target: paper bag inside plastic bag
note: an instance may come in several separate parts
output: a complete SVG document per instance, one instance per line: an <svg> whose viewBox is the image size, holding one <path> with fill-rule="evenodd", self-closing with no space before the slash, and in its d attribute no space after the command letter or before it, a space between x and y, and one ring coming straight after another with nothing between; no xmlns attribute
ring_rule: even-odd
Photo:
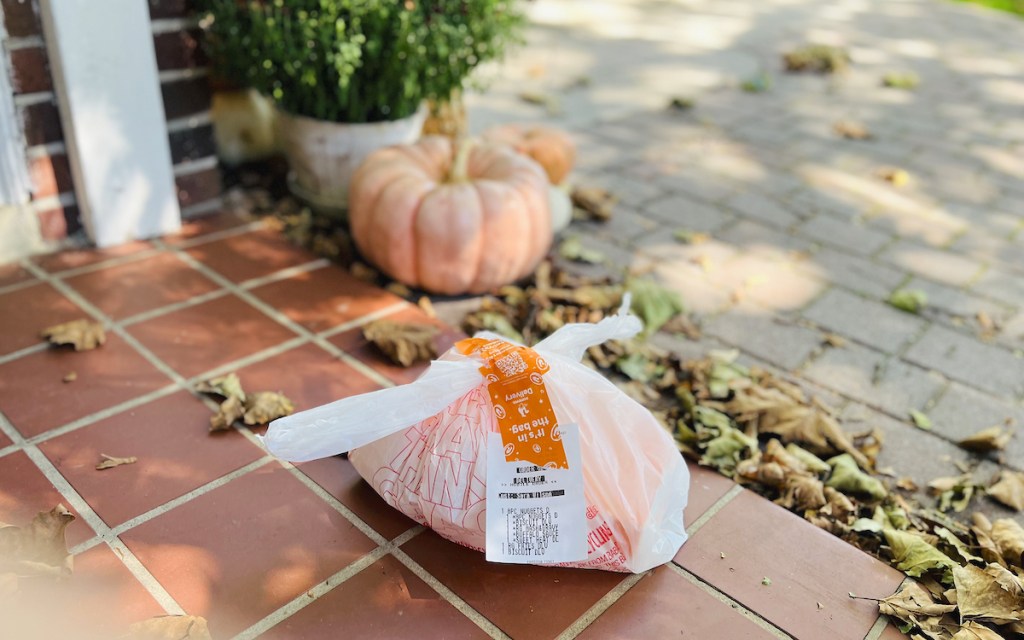
<svg viewBox="0 0 1024 640"><path fill-rule="evenodd" d="M392 506L448 539L479 551L485 548L487 453L488 434L500 431L488 385L481 371L481 353L465 354L453 347L413 383L345 399L272 422L264 441L270 453L296 463L350 451L349 459L360 474ZM689 472L671 437L649 412L597 372L579 363L587 347L609 340L630 338L641 330L641 321L628 313L628 300L619 314L595 324L567 324L532 349L547 364L543 380L557 423L578 425L585 504L587 558L559 565L639 573L670 560L686 539L683 517L689 486ZM486 340L501 338L492 334L478 334Z"/></svg>

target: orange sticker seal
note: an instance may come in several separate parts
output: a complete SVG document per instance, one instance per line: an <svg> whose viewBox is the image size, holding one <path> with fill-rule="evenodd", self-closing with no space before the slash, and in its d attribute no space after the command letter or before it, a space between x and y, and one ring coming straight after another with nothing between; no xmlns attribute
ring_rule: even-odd
<svg viewBox="0 0 1024 640"><path fill-rule="evenodd" d="M568 468L567 459L554 412L542 376L551 369L546 361L532 349L515 345L501 340L488 340L473 338L460 341L455 346L462 354L469 355L478 352L485 363L479 370L485 378L504 447L506 461L522 461L549 468Z"/></svg>

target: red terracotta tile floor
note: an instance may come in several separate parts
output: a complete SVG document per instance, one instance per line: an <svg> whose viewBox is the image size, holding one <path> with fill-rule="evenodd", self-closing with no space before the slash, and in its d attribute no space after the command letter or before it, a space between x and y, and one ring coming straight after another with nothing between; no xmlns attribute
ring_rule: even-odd
<svg viewBox="0 0 1024 640"><path fill-rule="evenodd" d="M26 603L24 620L0 619L0 637L60 636L69 624L111 638L129 622L168 612L205 615L215 638L545 638L840 639L888 638L891 633L869 602L850 600L846 592L884 598L901 582L902 575L711 471L693 467L686 521L692 537L673 561L640 577L594 571L487 563L481 554L446 541L387 506L342 457L288 466L268 457L249 428L209 435L210 406L191 386L210 372L237 371L246 388L281 390L301 409L411 380L423 370L392 367L362 339L359 326L375 318L424 319L419 309L303 252L260 223L225 215L191 223L177 236L103 252L78 250L0 266L0 521L21 524L60 501L79 516L67 533L76 554L74 576L46 595L50 621ZM90 316L107 323L109 341L100 349L82 353L41 345L37 331L48 324ZM137 463L97 472L100 454L138 457ZM443 350L462 334L444 326L436 341Z"/></svg>

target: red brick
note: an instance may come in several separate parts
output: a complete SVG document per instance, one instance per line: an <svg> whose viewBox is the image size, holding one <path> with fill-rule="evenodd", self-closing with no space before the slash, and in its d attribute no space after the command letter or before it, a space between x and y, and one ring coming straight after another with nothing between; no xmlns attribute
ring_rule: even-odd
<svg viewBox="0 0 1024 640"><path fill-rule="evenodd" d="M639 582L578 636L581 640L596 640L608 638L691 638L695 640L718 638L732 640L773 640L775 636L739 613L728 604L717 599L668 567L660 566Z"/></svg>
<svg viewBox="0 0 1024 640"><path fill-rule="evenodd" d="M901 573L754 493L745 491L739 494L695 533L676 556L675 561L711 585L797 638L829 638L835 640L861 640L872 626L878 615L876 603L850 599L848 593L880 598L890 595L904 579ZM771 585L761 584L765 576L771 580Z"/></svg>
<svg viewBox="0 0 1024 640"><path fill-rule="evenodd" d="M187 160L195 160L215 155L216 151L212 126L205 125L193 128L185 129L171 133L169 137L173 164L178 164Z"/></svg>
<svg viewBox="0 0 1024 640"><path fill-rule="evenodd" d="M450 639L490 638L488 634L474 624L395 558L389 555L376 562L261 636L267 640L280 639L326 640L368 638L412 638L429 636Z"/></svg>
<svg viewBox="0 0 1024 640"><path fill-rule="evenodd" d="M61 141L64 137L59 113L56 105L53 101L30 104L20 108L26 144L32 146Z"/></svg>
<svg viewBox="0 0 1024 640"><path fill-rule="evenodd" d="M211 200L221 195L222 189L220 171L216 166L208 169L197 172L176 177L176 183L178 199L180 207L185 208Z"/></svg>
<svg viewBox="0 0 1024 640"><path fill-rule="evenodd" d="M52 82L46 52L42 46L17 49L10 51L10 60L14 94L24 94L48 91L52 89Z"/></svg>
<svg viewBox="0 0 1024 640"><path fill-rule="evenodd" d="M209 62L201 43L202 32L198 29L186 30L160 33L154 36L154 45L158 68L162 70L194 68L204 66Z"/></svg>
<svg viewBox="0 0 1024 640"><path fill-rule="evenodd" d="M132 529L120 536L131 550L188 613L207 617L213 638L232 637L374 549L376 545L281 466L273 464L243 476Z"/></svg>
<svg viewBox="0 0 1024 640"><path fill-rule="evenodd" d="M12 37L25 37L42 33L41 24L36 9L37 0L0 0L7 34Z"/></svg>
<svg viewBox="0 0 1024 640"><path fill-rule="evenodd" d="M196 8L194 0L148 0L151 19L155 19L185 17L190 15L194 12Z"/></svg>
<svg viewBox="0 0 1024 640"><path fill-rule="evenodd" d="M58 153L53 155L49 155L33 158L30 162L30 171L33 195L36 199L53 196L63 193L71 193L74 189L69 161L65 153Z"/></svg>
<svg viewBox="0 0 1024 640"><path fill-rule="evenodd" d="M211 108L212 94L206 78L192 78L162 84L161 89L165 113L165 117L169 120L175 119L207 111Z"/></svg>
<svg viewBox="0 0 1024 640"><path fill-rule="evenodd" d="M79 230L82 226L79 207L73 204L37 212L40 226L40 233L45 240L59 240L63 239Z"/></svg>

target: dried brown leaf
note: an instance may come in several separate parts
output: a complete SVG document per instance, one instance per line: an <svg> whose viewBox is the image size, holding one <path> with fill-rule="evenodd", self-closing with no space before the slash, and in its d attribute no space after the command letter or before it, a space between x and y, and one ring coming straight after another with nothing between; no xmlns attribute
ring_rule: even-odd
<svg viewBox="0 0 1024 640"><path fill-rule="evenodd" d="M873 137L865 125L859 122L848 120L842 120L835 123L833 127L835 133L844 138L854 140L866 140Z"/></svg>
<svg viewBox="0 0 1024 640"><path fill-rule="evenodd" d="M71 371L64 375L62 379L63 383L68 383L73 382L77 380L77 372Z"/></svg>
<svg viewBox="0 0 1024 640"><path fill-rule="evenodd" d="M166 616L159 616L130 625L126 640L212 640L206 619L198 616L180 615L170 615Z"/></svg>
<svg viewBox="0 0 1024 640"><path fill-rule="evenodd" d="M611 219L617 198L607 190L596 187L575 187L570 194L572 203L576 210L582 213L584 218L600 222L605 222Z"/></svg>
<svg viewBox="0 0 1024 640"><path fill-rule="evenodd" d="M40 335L54 345L72 345L76 351L92 350L105 343L105 332L102 324L86 319L75 320L51 326L42 330Z"/></svg>
<svg viewBox="0 0 1024 640"><path fill-rule="evenodd" d="M915 581L908 581L897 593L879 601L879 611L883 614L916 624L918 619L925 617L941 616L956 609L956 606L937 603L929 592L923 588Z"/></svg>
<svg viewBox="0 0 1024 640"><path fill-rule="evenodd" d="M197 384L196 390L202 393L206 393L220 396L224 398L236 398L241 401L244 401L245 395L237 374L232 372L226 375L210 379Z"/></svg>
<svg viewBox="0 0 1024 640"><path fill-rule="evenodd" d="M1017 578L998 565L994 564L984 570L969 564L964 566L953 566L953 574L957 595L957 604L962 619L984 620L1000 624L1024 620L1024 589Z"/></svg>
<svg viewBox="0 0 1024 640"><path fill-rule="evenodd" d="M776 502L785 508L803 510L819 509L827 504L822 483L819 479L794 473L789 475L784 482L782 495Z"/></svg>
<svg viewBox="0 0 1024 640"><path fill-rule="evenodd" d="M349 268L349 272L357 279L373 284L377 282L380 276L378 271L361 262L353 262Z"/></svg>
<svg viewBox="0 0 1024 640"><path fill-rule="evenodd" d="M1004 637L990 628L976 622L970 621L966 621L952 637L952 640L1004 640Z"/></svg>
<svg viewBox="0 0 1024 640"><path fill-rule="evenodd" d="M287 397L280 393L263 391L248 394L244 406L243 422L248 425L259 425L268 424L275 419L289 415L294 412L294 405Z"/></svg>
<svg viewBox="0 0 1024 640"><path fill-rule="evenodd" d="M22 527L0 523L0 574L13 574L18 577L53 577L58 578L70 575L72 571L73 559L67 548L65 537L66 528L76 518L61 503L48 512L39 512L27 527Z"/></svg>
<svg viewBox="0 0 1024 640"><path fill-rule="evenodd" d="M961 448L971 451L983 453L992 451L1003 450L1009 442L1012 436L1012 431L1001 426L997 425L982 430L962 440L958 443Z"/></svg>
<svg viewBox="0 0 1024 640"><path fill-rule="evenodd" d="M990 536L1004 560L1009 564L1018 567L1024 567L1024 528L1013 519L997 519L992 525Z"/></svg>
<svg viewBox="0 0 1024 640"><path fill-rule="evenodd" d="M1003 469L1000 474L999 481L987 489L988 495L1016 511L1024 511L1024 473L1010 471Z"/></svg>
<svg viewBox="0 0 1024 640"><path fill-rule="evenodd" d="M133 456L127 457L116 457L101 453L100 455L102 459L95 467L96 470L103 470L112 468L123 465L133 464L137 462L137 457Z"/></svg>
<svg viewBox="0 0 1024 640"><path fill-rule="evenodd" d="M392 281L386 285L385 289L399 297L404 298L408 298L412 296L412 290L406 285L396 281Z"/></svg>
<svg viewBox="0 0 1024 640"><path fill-rule="evenodd" d="M237 419L241 418L245 412L243 400L236 396L231 396L224 400L220 405L217 413L210 418L210 431L216 432L229 429Z"/></svg>
<svg viewBox="0 0 1024 640"><path fill-rule="evenodd" d="M363 326L363 336L372 343L393 362L404 367L410 367L416 362L434 359L438 356L434 339L440 330L435 326L421 323L404 323L385 320L378 320Z"/></svg>

